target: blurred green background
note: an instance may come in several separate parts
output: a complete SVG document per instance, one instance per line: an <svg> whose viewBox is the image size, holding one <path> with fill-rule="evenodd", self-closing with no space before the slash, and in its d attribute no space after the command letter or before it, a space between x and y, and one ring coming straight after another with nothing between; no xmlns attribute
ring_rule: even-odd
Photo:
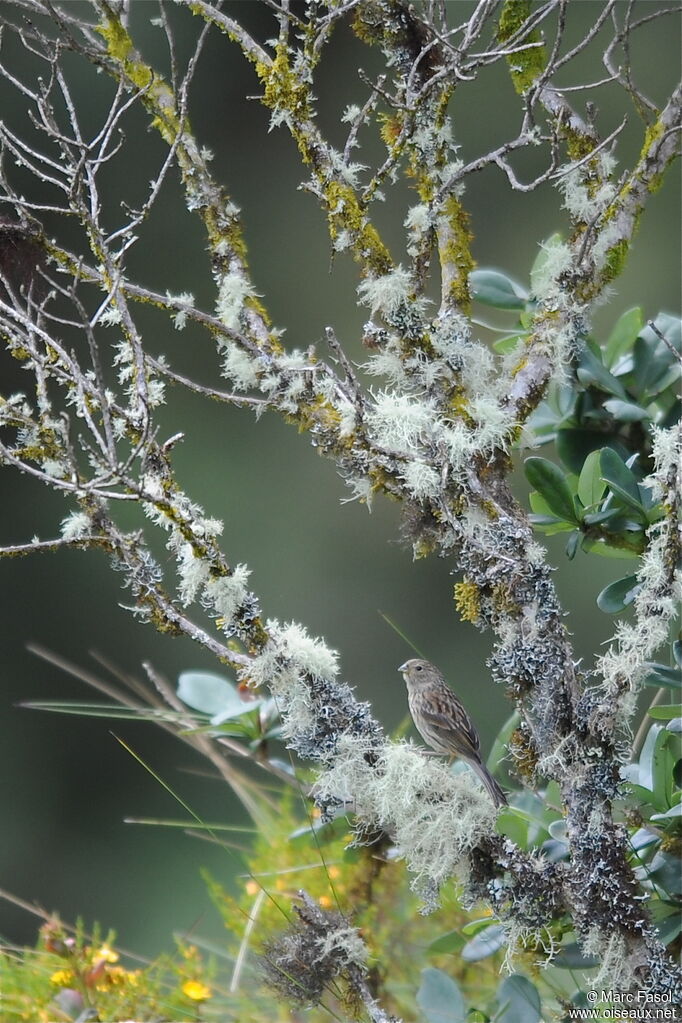
<svg viewBox="0 0 682 1023"><path fill-rule="evenodd" d="M119 608L129 600L102 554L73 552L1 561L3 603L1 656L0 765L5 839L0 848L0 887L73 920L78 914L117 929L121 944L148 955L170 947L172 930L214 935L221 929L198 874L202 865L229 884L236 865L224 852L171 831L123 824L125 816L182 817L182 811L115 739L117 732L206 819L247 823L225 786L190 773L203 766L173 740L146 725L58 716L19 707L20 700L91 697L88 688L26 651L32 641L97 673L91 650L133 674L146 659L172 679L189 667L217 668L209 656L186 641L160 637ZM173 454L178 480L209 515L225 520L224 548L231 561L248 563L265 616L298 620L340 652L343 673L389 730L398 726L406 711L404 685L395 668L411 652L379 615L392 617L455 684L480 728L485 751L510 710L485 671L490 639L458 621L452 599L453 563L436 559L416 562L399 540L400 507L379 499L371 510L342 500L348 496L331 463L317 456L303 436L271 414L256 422L251 413L216 405L173 388L160 418L167 437L181 429L186 437ZM190 107L195 134L215 155L213 171L243 210L254 280L276 324L286 327L286 345L324 349L323 328L331 324L351 356L361 362L360 327L364 317L355 304L356 270L348 256L331 259L324 218L313 197L298 188L305 175L286 129L268 130L269 114L254 98L258 81L234 45L212 32L199 65ZM529 194L511 193L502 172L492 168L470 179L465 197L475 235L474 254L480 266L496 266L525 281L541 240L566 224L559 193L549 186ZM675 168L647 208L630 262L607 303L595 312L595 333L604 335L622 310L639 303L647 316L679 310L679 167ZM163 291L194 293L198 306L211 310L215 297L200 222L186 211L177 178L172 175L128 262L129 277ZM496 65L457 93L452 105L454 133L466 162L514 135L521 116L505 67ZM560 536L549 543L578 656L589 661L615 624L596 609L595 596L607 582L623 574L623 563L579 556L568 563ZM356 70L378 71L377 58L342 28L328 47L316 87L322 124L336 146L345 138L339 118L345 106L366 96ZM1 472L0 543L55 536L70 505L44 488L5 469ZM110 225L117 223L119 199L139 202L166 154L146 115L134 110L126 120L127 148L108 169L104 194ZM218 383L215 350L208 336L189 327L181 334L156 316L139 316L150 349L200 381ZM641 87L661 103L679 71L678 19L668 18L645 29L634 52ZM87 132L99 123L112 86L80 60L68 58L68 71ZM132 31L146 58L165 69L166 57L155 4L138 0L132 4ZM400 187L375 216L398 260L405 257L401 223L415 195ZM272 13L255 0L226 6L263 41L277 34ZM24 912L0 901L0 932L5 939L31 943L37 922ZM616 87L595 93L604 135L620 122L623 107ZM0 104L7 123L27 130L26 107L3 81ZM173 10L179 54L187 58L200 25L188 14ZM641 145L641 126L632 110L616 156L626 166ZM597 17L601 2L573 4L569 41ZM3 393L28 387L12 360L0 361ZM603 75L596 51L582 56L575 74L590 81ZM35 66L8 36L5 59L30 76ZM364 162L382 159L376 132L366 131ZM72 227L51 220L47 228L74 245ZM518 172L530 179L540 157L533 153ZM460 21L473 5L450 3Z"/></svg>

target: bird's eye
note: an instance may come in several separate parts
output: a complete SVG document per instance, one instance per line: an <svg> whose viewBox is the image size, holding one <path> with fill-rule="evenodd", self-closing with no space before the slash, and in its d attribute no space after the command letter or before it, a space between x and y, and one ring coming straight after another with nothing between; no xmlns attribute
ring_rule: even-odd
<svg viewBox="0 0 682 1023"><path fill-rule="evenodd" d="M423 666L421 665L417 665L416 668L417 671L421 671L423 670Z"/></svg>

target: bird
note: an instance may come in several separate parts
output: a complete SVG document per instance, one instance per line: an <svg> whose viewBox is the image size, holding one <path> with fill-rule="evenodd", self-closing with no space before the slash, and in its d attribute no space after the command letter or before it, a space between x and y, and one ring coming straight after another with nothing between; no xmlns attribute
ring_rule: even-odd
<svg viewBox="0 0 682 1023"><path fill-rule="evenodd" d="M507 798L482 761L480 754L480 739L475 727L461 702L446 682L440 670L427 660L413 658L408 660L399 667L407 686L409 708L414 724L425 742L437 752L458 757L466 762L478 775L496 807L507 805Z"/></svg>

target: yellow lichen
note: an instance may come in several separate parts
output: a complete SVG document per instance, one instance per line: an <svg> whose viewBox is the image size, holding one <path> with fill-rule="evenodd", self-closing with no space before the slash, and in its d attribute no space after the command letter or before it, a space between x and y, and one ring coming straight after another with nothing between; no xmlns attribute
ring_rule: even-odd
<svg viewBox="0 0 682 1023"><path fill-rule="evenodd" d="M445 200L442 213L438 219L438 245L444 291L457 307L465 312L469 311L471 304L471 295L469 285L469 276L476 264L471 254L470 246L473 236L469 224L469 215L458 198L452 195Z"/></svg>
<svg viewBox="0 0 682 1023"><path fill-rule="evenodd" d="M465 580L454 585L454 597L456 606L462 621L467 621L475 624L480 619L480 591L478 585L471 580Z"/></svg>

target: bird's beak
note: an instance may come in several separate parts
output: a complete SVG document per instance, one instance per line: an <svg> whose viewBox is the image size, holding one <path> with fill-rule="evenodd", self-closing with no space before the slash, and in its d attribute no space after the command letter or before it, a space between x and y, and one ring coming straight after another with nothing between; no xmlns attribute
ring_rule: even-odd
<svg viewBox="0 0 682 1023"><path fill-rule="evenodd" d="M398 672L402 673L404 674L407 670L407 661L397 668Z"/></svg>

